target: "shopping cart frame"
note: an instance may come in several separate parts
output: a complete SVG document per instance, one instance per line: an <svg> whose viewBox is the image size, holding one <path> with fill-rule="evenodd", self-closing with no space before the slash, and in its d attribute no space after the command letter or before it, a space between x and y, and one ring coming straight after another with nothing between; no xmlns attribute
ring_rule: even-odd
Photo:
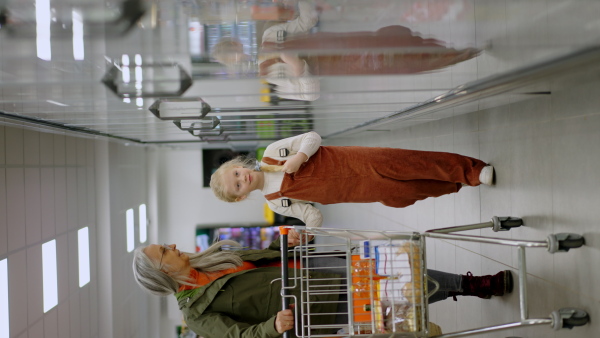
<svg viewBox="0 0 600 338"><path fill-rule="evenodd" d="M493 237L458 234L456 232L480 229L491 228L494 232L505 231L524 225L523 220L517 217L502 217L494 216L490 221L481 223L429 230L419 235L428 238L475 242L516 247L518 251L518 274L520 321L505 323L492 326L464 330L428 337L443 338L449 338L470 336L489 332L541 325L550 325L555 331L565 328L570 329L576 326L586 325L589 321L589 316L586 311L576 308L563 308L551 312L550 316L545 318L529 318L527 282L526 248L546 248L549 253L566 252L572 249L579 248L585 244L585 239L580 234L566 233L552 234L542 241L508 239ZM298 231L311 230L301 226L282 226L280 231L281 253L282 262L287 262L288 253L287 236L289 229L294 229ZM288 293L289 287L287 265L282 263L282 305L285 310L289 307L289 298ZM354 335L354 337L373 337L390 338L419 337L414 334L408 333L377 333L379 334ZM290 333L286 332L283 338L288 338ZM341 229L331 229L337 231Z"/></svg>
<svg viewBox="0 0 600 338"><path fill-rule="evenodd" d="M428 322L427 299L439 289L439 283L426 274L425 238L421 234L413 232L389 231L365 231L350 229L334 229L318 228L308 229L302 226L280 226L281 254L282 262L287 262L288 257L287 252L293 252L295 262L300 260L302 267L294 270L294 276L288 276L287 264L282 264L282 276L287 276L293 283L283 279L281 294L283 298L293 298L296 303L296 312L300 312L296 317L295 333L297 337L340 337L332 334L325 334L305 333L314 329L320 329L347 328L352 337L417 337L413 334L397 333L391 336L387 334L382 335L374 334L356 333L375 328L377 321L372 317L367 321L361 320L357 322L353 310L354 304L352 299L367 300L371 306L376 298L373 291L375 272L369 269L368 275L360 275L371 279L367 299L363 296L353 297L355 290L353 286L351 262L355 262L353 256L357 256L353 251L358 248L355 241L359 240L377 240L387 242L393 240L400 240L411 243L409 247L421 253L420 257L412 262L421 266L422 276L417 285L422 285L431 282L430 289L424 287L416 294L407 297L411 299L411 304L418 306L419 310L411 310L415 317L415 324L419 331L427 332ZM338 285L343 285L344 290L337 293L347 295L347 300L338 303L348 303L347 313L348 319L347 324L337 324L315 325L311 321L311 316L319 313L311 312L309 305L314 302L309 299L311 292L316 290L310 281L321 281L325 279L316 279L306 278L305 273L316 268L310 266L309 260L326 256L345 257L343 268L346 278L332 278L341 281ZM287 233L292 228L303 233L301 244L292 250L287 250ZM344 243L326 244L310 244L306 238L311 235L324 236L342 239ZM288 291L298 288L300 292L299 297L290 295ZM344 250L337 251L330 248L344 246ZM287 309L288 303L284 299L282 308ZM325 251L311 251L317 247ZM285 332L284 337L290 337ZM315 269L323 269L322 266Z"/></svg>

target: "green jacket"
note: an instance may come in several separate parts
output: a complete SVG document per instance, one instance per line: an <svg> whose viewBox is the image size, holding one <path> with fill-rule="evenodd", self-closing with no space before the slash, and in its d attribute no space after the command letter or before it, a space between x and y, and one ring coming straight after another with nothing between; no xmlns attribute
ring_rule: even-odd
<svg viewBox="0 0 600 338"><path fill-rule="evenodd" d="M275 320L277 312L281 311L282 304L280 292L281 288L281 270L278 266L248 270L226 275L200 288L180 292L175 295L187 325L192 331L205 338L274 338L283 336L275 330ZM267 250L247 250L238 252L244 260L258 263L275 261L280 259L279 243L275 242ZM311 302L310 313L336 312L337 303L316 304ZM311 316L311 325L333 323L334 316ZM338 294L319 295L314 301L334 301L338 300ZM309 278L340 277L336 275L310 272ZM300 303L300 291L295 289L290 293L295 294ZM319 284L327 283L331 284L340 283L334 279L330 282L319 281ZM338 286L331 286L332 290L337 291ZM293 276L293 269L290 269L290 277Z"/></svg>

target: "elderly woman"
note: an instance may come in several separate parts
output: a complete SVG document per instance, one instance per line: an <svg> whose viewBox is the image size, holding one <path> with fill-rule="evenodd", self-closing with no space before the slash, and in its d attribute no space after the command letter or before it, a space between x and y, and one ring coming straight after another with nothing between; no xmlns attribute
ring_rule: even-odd
<svg viewBox="0 0 600 338"><path fill-rule="evenodd" d="M142 288L155 295L164 296L175 294L188 328L205 338L272 338L281 337L282 333L294 328L294 315L291 310L281 310L280 280L281 275L280 250L277 240L266 250L225 250L223 246L239 247L238 243L231 241L219 241L201 253L185 253L178 250L175 245L151 245L136 249L134 253L133 270L135 279ZM457 295L471 295L489 299L492 295L499 296L512 290L512 277L509 271L504 271L492 276L475 277L471 275L463 276L428 269L428 274L440 283L440 290L428 299L430 303ZM343 269L315 269L310 271L310 278L319 279L319 284L329 289L312 297L310 304L310 314L321 313L325 315L311 316L311 326L347 323L347 302L345 295ZM320 266L344 266L345 261L336 257L324 257L320 259L312 259L309 268L316 268ZM291 246L298 245L298 235L292 232L288 241ZM326 334L331 332L313 329L312 334ZM300 290L293 289L290 294L300 297ZM341 260L332 265L331 259Z"/></svg>
<svg viewBox="0 0 600 338"><path fill-rule="evenodd" d="M133 270L136 281L145 289L153 294L163 296L175 294L187 325L193 331L205 338L238 337L280 337L283 332L293 328L294 318L291 310L281 311L280 281L273 281L281 278L280 253L278 242L273 242L269 249L261 250L222 250L222 246L227 245L237 247L238 243L231 241L220 241L201 253L192 254L179 251L175 245L151 245L137 249L134 254ZM339 274L313 272L310 277L328 279L331 286L331 293L317 296L316 302L311 307L312 312L337 313L339 292ZM335 324L335 316L320 316L314 320L322 322L312 324ZM300 297L299 290L293 290L292 294Z"/></svg>

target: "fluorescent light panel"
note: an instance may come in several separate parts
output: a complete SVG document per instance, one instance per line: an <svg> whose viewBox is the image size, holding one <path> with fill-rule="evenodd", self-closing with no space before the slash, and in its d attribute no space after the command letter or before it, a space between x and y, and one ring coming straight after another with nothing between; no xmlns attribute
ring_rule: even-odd
<svg viewBox="0 0 600 338"><path fill-rule="evenodd" d="M121 60L122 68L121 66L122 78L123 83L129 83L131 79L130 78L130 70L129 68L130 60L128 55L122 55Z"/></svg>
<svg viewBox="0 0 600 338"><path fill-rule="evenodd" d="M122 72L122 79L123 83L127 84L129 83L131 79L130 78L130 70L128 66L124 66L121 68Z"/></svg>
<svg viewBox="0 0 600 338"><path fill-rule="evenodd" d="M145 243L147 240L147 226L146 209L146 205L142 203L139 207L139 219L140 239L140 243Z"/></svg>
<svg viewBox="0 0 600 338"><path fill-rule="evenodd" d="M57 268L56 245L56 240L52 240L42 245L43 278L43 302L44 314L57 305L58 301L57 280Z"/></svg>
<svg viewBox="0 0 600 338"><path fill-rule="evenodd" d="M90 278L89 239L89 231L88 227L84 227L78 231L78 242L79 264L79 286L82 287L90 282Z"/></svg>
<svg viewBox="0 0 600 338"><path fill-rule="evenodd" d="M9 337L9 305L8 282L8 259L4 259L0 261L0 337Z"/></svg>
<svg viewBox="0 0 600 338"><path fill-rule="evenodd" d="M132 252L134 248L134 210L132 209L128 209L126 213L126 220L127 242L127 250L128 252Z"/></svg>
<svg viewBox="0 0 600 338"><path fill-rule="evenodd" d="M136 66L135 69L135 88L136 88L139 93L142 89L143 73L141 66ZM138 106L143 106L140 104L138 104ZM141 100L141 98L138 98L138 100Z"/></svg>
<svg viewBox="0 0 600 338"><path fill-rule="evenodd" d="M51 17L50 0L35 0L36 16L36 39L37 55L40 59L49 61L51 58L51 46L50 35Z"/></svg>
<svg viewBox="0 0 600 338"><path fill-rule="evenodd" d="M84 60L84 29L82 16L80 12L76 10L72 10L72 19L73 41L73 52L74 60Z"/></svg>
<svg viewBox="0 0 600 338"><path fill-rule="evenodd" d="M142 66L136 66L134 69L135 73L136 81L137 82L141 83L143 80L143 71L141 67Z"/></svg>

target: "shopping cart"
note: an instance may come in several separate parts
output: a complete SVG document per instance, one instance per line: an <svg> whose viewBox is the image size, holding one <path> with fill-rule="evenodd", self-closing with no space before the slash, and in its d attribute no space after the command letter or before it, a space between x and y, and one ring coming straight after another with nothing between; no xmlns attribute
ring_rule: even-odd
<svg viewBox="0 0 600 338"><path fill-rule="evenodd" d="M542 241L529 241L456 234L454 232L486 228L491 228L495 231L505 231L523 224L521 218L509 217L493 217L491 221L477 224L431 230L426 233L322 228L309 228L298 226L281 226L281 262L287 262L290 258L300 262L300 268L288 270L287 264L282 264L282 307L287 309L291 300L295 303L296 322L294 329L284 333L285 338L294 335L299 338L320 337L379 337L383 338L402 337L460 337L527 326L550 324L555 330L588 324L589 316L583 309L565 308L552 312L548 318L531 319L528 315L525 248L547 248L550 253L565 251L584 245L584 238L576 234L554 234ZM428 299L439 289L439 284L427 273L425 240L432 238L477 242L518 247L518 273L520 320L516 322L443 334L435 324L428 322ZM292 228L301 233L300 244L288 251L287 240L288 231ZM325 313L317 309L328 306L329 311ZM323 324L323 316L329 316L329 323Z"/></svg>

